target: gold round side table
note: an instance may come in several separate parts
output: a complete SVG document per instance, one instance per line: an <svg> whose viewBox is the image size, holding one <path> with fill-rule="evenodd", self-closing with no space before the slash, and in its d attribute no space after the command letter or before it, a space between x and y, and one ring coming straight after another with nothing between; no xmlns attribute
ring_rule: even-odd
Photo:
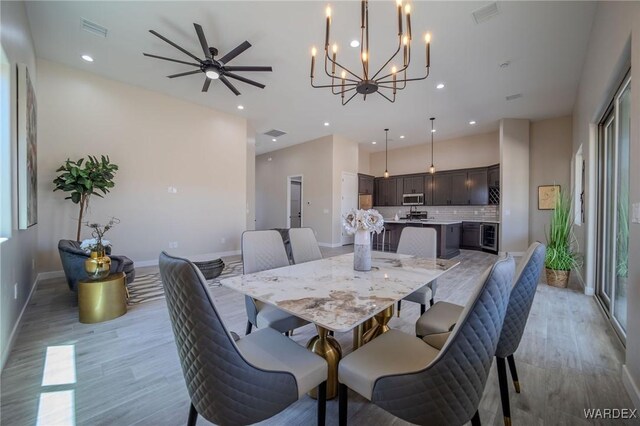
<svg viewBox="0 0 640 426"><path fill-rule="evenodd" d="M124 272L120 272L98 280L83 280L78 282L78 295L79 321L82 323L97 323L114 319L123 315L127 312L126 301L126 276Z"/></svg>

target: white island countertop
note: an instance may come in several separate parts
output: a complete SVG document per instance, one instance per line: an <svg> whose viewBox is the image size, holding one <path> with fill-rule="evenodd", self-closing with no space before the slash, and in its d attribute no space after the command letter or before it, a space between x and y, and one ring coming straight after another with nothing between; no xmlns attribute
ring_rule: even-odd
<svg viewBox="0 0 640 426"><path fill-rule="evenodd" d="M397 224L411 224L434 225L444 225L461 224L463 220L441 220L437 219L419 220L415 220L401 219L397 220L391 219L384 219L384 223Z"/></svg>

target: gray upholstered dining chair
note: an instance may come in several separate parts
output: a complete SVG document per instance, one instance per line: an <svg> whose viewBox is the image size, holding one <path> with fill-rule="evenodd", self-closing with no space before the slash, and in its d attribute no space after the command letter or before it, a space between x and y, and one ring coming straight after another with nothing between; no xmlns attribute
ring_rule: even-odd
<svg viewBox="0 0 640 426"><path fill-rule="evenodd" d="M415 256L420 258L431 259L436 259L437 255L437 234L435 229L431 228L405 227L402 231L397 249L397 253ZM420 304L420 311L421 315L425 313L427 303L433 306L435 294L437 289L437 280L433 280L414 292L405 297L403 300L414 302ZM401 306L402 300L397 302L397 315L400 316Z"/></svg>
<svg viewBox="0 0 640 426"><path fill-rule="evenodd" d="M289 236L293 262L297 264L322 259L322 255L319 248L316 238L312 229L310 228L291 228L289 231Z"/></svg>
<svg viewBox="0 0 640 426"><path fill-rule="evenodd" d="M160 271L173 331L183 373L191 402L188 420L188 426L195 426L198 415L213 423L223 425L242 425L255 423L273 416L287 407L309 391L318 387L318 424L323 426L326 413L326 391L327 365L326 361L273 329L265 328L236 341L237 337L228 331L219 315L207 288L206 282L200 271L189 260L170 256L164 252L159 257Z"/></svg>
<svg viewBox="0 0 640 426"><path fill-rule="evenodd" d="M245 231L242 235L242 258L244 275L281 267L289 266L289 260L285 250L283 240L279 232L274 230L265 230L261 231ZM248 319L246 329L246 334L251 333L252 327L270 327L282 333L289 333L289 331L308 324L308 322L295 316L289 314L271 305L255 300L249 296L245 296L245 302Z"/></svg>
<svg viewBox="0 0 640 426"><path fill-rule="evenodd" d="M506 426L511 425L509 394L507 381L505 359L507 360L516 392L520 394L520 387L515 363L514 354L520 343L533 301L544 262L546 249L543 244L536 242L531 244L524 256L519 262L511 291L503 328L496 351L496 358L504 422ZM464 308L455 304L439 301L416 322L416 335L435 348L440 349L446 342L454 326L459 319Z"/></svg>
<svg viewBox="0 0 640 426"><path fill-rule="evenodd" d="M397 330L390 330L345 357L339 364L339 413L340 426L347 423L347 387L352 389L395 416L412 423L435 425L461 425L471 420L474 426L480 425L478 409L502 327L515 268L513 258L509 256L498 261L483 274L475 292L470 299L448 342L440 351L421 340Z"/></svg>

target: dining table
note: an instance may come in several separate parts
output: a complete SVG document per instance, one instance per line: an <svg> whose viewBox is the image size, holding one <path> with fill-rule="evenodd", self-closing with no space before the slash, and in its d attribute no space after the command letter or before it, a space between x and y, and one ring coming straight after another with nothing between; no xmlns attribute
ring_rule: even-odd
<svg viewBox="0 0 640 426"><path fill-rule="evenodd" d="M371 271L354 271L353 252L317 260L224 279L220 281L222 285L310 322L316 326L317 334L307 343L307 348L326 359L328 365L327 398L331 399L337 395L338 383L337 377L338 364L342 356L342 349L339 343L329 332L353 332L354 350L388 330L388 322L392 318L396 302L441 276L459 264L456 259L427 259L388 252L372 251ZM364 323L373 318L374 325L368 330L364 330Z"/></svg>

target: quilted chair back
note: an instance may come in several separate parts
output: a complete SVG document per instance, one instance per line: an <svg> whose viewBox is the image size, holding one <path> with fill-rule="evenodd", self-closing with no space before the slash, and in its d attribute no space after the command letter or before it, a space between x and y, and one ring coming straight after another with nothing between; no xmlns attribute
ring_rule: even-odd
<svg viewBox="0 0 640 426"><path fill-rule="evenodd" d="M269 418L298 399L297 384L293 375L287 372L274 372L262 370L252 365L242 357L232 337L224 325L209 294L204 278L198 269L188 260L170 256L163 252L159 259L160 271L173 330L185 381L192 403L199 414L212 423L223 425L251 424Z"/></svg>
<svg viewBox="0 0 640 426"><path fill-rule="evenodd" d="M515 278L515 283L511 291L509 302L506 313L504 325L500 337L496 352L496 356L505 358L515 353L521 340L527 321L544 263L546 248L543 244L536 242L531 245L523 258L519 263Z"/></svg>
<svg viewBox="0 0 640 426"><path fill-rule="evenodd" d="M293 260L295 264L307 262L322 259L322 255L313 231L311 228L293 228L289 230L289 235Z"/></svg>
<svg viewBox="0 0 640 426"><path fill-rule="evenodd" d="M444 425L461 425L469 421L475 413L480 402L503 324L515 268L513 258L509 256L497 262L483 274L480 284L476 292L471 298L446 344L433 362L424 369L414 373L387 376L379 378L374 385L372 401L396 416L415 424Z"/></svg>
<svg viewBox="0 0 640 426"><path fill-rule="evenodd" d="M264 230L260 231L245 231L242 235L241 248L244 274L249 274L282 267L289 265L289 259L286 252L281 234L275 230ZM257 316L259 307L262 302L257 302L248 296L245 296L245 303L247 315L249 320L252 324L257 326Z"/></svg>
<svg viewBox="0 0 640 426"><path fill-rule="evenodd" d="M437 256L437 234L435 229L431 228L405 227L404 228L401 234L397 249L397 253L415 256L420 258L429 259L435 259Z"/></svg>

